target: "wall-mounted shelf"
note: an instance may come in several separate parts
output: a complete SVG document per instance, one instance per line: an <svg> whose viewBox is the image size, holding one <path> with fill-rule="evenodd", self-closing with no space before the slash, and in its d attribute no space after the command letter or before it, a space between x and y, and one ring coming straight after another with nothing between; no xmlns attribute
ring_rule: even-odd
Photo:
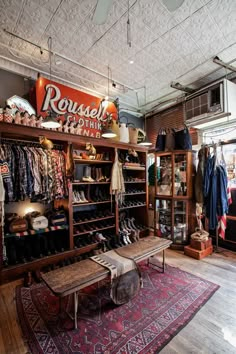
<svg viewBox="0 0 236 354"><path fill-rule="evenodd" d="M78 222L73 223L74 226L79 225L90 223L97 222L97 221L101 221L113 218L116 216L114 214L113 216L109 216L100 218L97 218L89 220Z"/></svg>
<svg viewBox="0 0 236 354"><path fill-rule="evenodd" d="M110 228L115 228L116 225L114 224L115 225L105 226L107 227L98 228L92 231L90 230L86 231L73 234L74 238L76 236L80 236L86 234L88 234L92 232L92 233L94 232L98 232L103 230L112 229Z"/></svg>
<svg viewBox="0 0 236 354"><path fill-rule="evenodd" d="M4 237L4 238L17 237L30 236L28 235L42 234L47 233L53 231L59 230L68 229L69 226L67 225L63 225L61 226L50 226L47 228L36 230L28 230L24 232L13 233L9 234L5 234Z"/></svg>
<svg viewBox="0 0 236 354"><path fill-rule="evenodd" d="M110 160L93 160L87 159L89 160L83 159L74 158L74 162L77 164L109 164L114 163Z"/></svg>

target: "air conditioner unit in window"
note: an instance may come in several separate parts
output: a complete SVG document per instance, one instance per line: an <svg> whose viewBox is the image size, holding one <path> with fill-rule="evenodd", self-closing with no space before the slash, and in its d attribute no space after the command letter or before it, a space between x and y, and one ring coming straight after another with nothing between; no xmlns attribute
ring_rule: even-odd
<svg viewBox="0 0 236 354"><path fill-rule="evenodd" d="M187 126L191 127L195 127L199 129L208 129L214 126L224 125L230 122L236 122L236 84L226 79L222 79L194 93L187 97L186 98L185 106L186 122Z"/></svg>

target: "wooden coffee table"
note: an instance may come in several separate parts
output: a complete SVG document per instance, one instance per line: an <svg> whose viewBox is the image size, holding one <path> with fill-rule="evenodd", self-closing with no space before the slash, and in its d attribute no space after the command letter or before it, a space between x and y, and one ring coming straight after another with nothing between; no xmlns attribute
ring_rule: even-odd
<svg viewBox="0 0 236 354"><path fill-rule="evenodd" d="M78 293L80 290L110 276L110 270L97 263L91 259L87 259L76 263L42 274L42 279L54 294L60 298L73 294L74 296L74 321L75 327L77 330ZM144 238L143 238L136 242L120 248L118 250L120 256L131 258L137 263L147 259L150 264L149 258L160 252L162 252L163 257L162 268L163 273L165 269L165 251L170 245L172 241L154 236L149 236Z"/></svg>

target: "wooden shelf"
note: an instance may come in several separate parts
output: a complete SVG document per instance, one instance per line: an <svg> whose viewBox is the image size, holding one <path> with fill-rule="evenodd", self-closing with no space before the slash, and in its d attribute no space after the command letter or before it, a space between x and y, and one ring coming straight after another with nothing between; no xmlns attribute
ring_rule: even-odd
<svg viewBox="0 0 236 354"><path fill-rule="evenodd" d="M126 170L134 170L141 171L145 171L145 167L141 166L123 166L123 169Z"/></svg>
<svg viewBox="0 0 236 354"><path fill-rule="evenodd" d="M116 217L115 216L114 214L113 216L109 216L95 219L78 222L72 224L74 225L78 225L90 223L109 219Z"/></svg>
<svg viewBox="0 0 236 354"><path fill-rule="evenodd" d="M115 228L116 225L115 224L113 225L101 228L96 229L92 231L90 230L88 231L75 234L73 234L74 237L79 236L90 233L97 232L108 229Z"/></svg>
<svg viewBox="0 0 236 354"><path fill-rule="evenodd" d="M146 183L146 181L142 180L138 181L124 181L124 183Z"/></svg>
<svg viewBox="0 0 236 354"><path fill-rule="evenodd" d="M19 237L33 235L38 234L42 234L47 233L53 231L61 230L66 229L68 229L68 225L64 225L60 226L50 226L47 228L36 230L28 230L24 232L13 233L9 234L5 234L4 238Z"/></svg>
<svg viewBox="0 0 236 354"><path fill-rule="evenodd" d="M136 192L134 193L126 193L123 195L127 196L138 195L146 195L146 192Z"/></svg>
<svg viewBox="0 0 236 354"><path fill-rule="evenodd" d="M149 151L147 147L136 144L131 144L113 141L108 139L87 137L79 135L50 130L50 129L30 127L12 123L0 122L0 128L3 138L12 138L13 136L17 139L22 138L32 141L34 137L37 142L40 135L45 136L49 139L56 143L68 144L68 140L69 141L77 146L85 146L88 141L95 146L108 147L123 149L134 148L136 151L145 152Z"/></svg>
<svg viewBox="0 0 236 354"><path fill-rule="evenodd" d="M93 181L95 182L78 182L80 181L76 182L77 181L73 182L72 181L72 185L92 185L103 184L107 185L105 184L110 184L110 182L99 182Z"/></svg>
<svg viewBox="0 0 236 354"><path fill-rule="evenodd" d="M80 203L73 203L72 205L73 207L78 206L94 205L99 204L110 203L111 201L109 200L105 200L107 201L94 202Z"/></svg>
<svg viewBox="0 0 236 354"><path fill-rule="evenodd" d="M130 208L144 207L145 206L146 208L146 204L141 204L143 205L136 205L130 206L120 207L119 210L124 210Z"/></svg>
<svg viewBox="0 0 236 354"><path fill-rule="evenodd" d="M87 159L89 160L83 159L73 158L74 162L77 164L110 164L114 162L110 160L107 161L105 160L93 160Z"/></svg>
<svg viewBox="0 0 236 354"><path fill-rule="evenodd" d="M227 219L236 221L236 216L233 216L227 215L226 218Z"/></svg>

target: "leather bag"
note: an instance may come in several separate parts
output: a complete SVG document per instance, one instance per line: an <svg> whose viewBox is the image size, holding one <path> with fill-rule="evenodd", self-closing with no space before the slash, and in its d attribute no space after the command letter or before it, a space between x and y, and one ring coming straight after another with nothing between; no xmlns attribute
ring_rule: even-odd
<svg viewBox="0 0 236 354"><path fill-rule="evenodd" d="M138 138L139 128L136 128L133 123L128 123L129 135L129 143L132 144L137 144L138 142Z"/></svg>
<svg viewBox="0 0 236 354"><path fill-rule="evenodd" d="M137 295L139 291L141 286L140 277L139 273L137 269L134 269L112 280L111 289L111 295L110 293L111 298L115 304L120 305L126 303L131 299Z"/></svg>
<svg viewBox="0 0 236 354"><path fill-rule="evenodd" d="M186 125L183 127L185 128L178 131L175 131L175 149L178 150L192 150L192 143L190 134L188 129Z"/></svg>
<svg viewBox="0 0 236 354"><path fill-rule="evenodd" d="M155 150L158 151L164 151L165 149L165 145L166 135L165 130L161 128L158 133L156 140Z"/></svg>
<svg viewBox="0 0 236 354"><path fill-rule="evenodd" d="M17 217L12 219L9 224L9 229L10 233L15 233L27 231L28 227L28 223L26 219L18 216Z"/></svg>
<svg viewBox="0 0 236 354"><path fill-rule="evenodd" d="M166 130L165 145L165 151L173 151L175 147L175 138L173 129L168 129Z"/></svg>

